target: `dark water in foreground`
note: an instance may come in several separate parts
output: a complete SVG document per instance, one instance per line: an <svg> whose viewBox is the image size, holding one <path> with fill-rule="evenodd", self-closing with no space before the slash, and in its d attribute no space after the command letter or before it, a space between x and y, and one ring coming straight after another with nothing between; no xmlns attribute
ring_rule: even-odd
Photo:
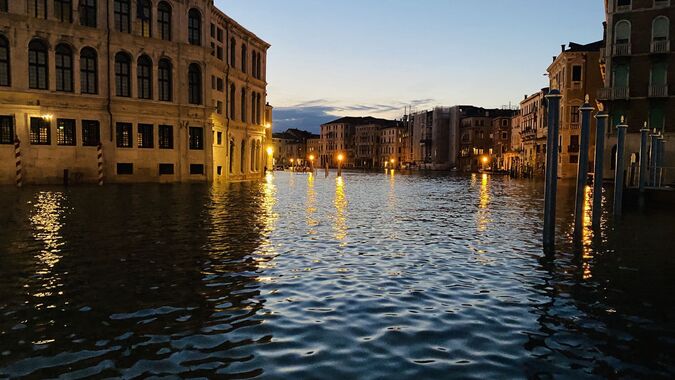
<svg viewBox="0 0 675 380"><path fill-rule="evenodd" d="M561 188L559 250L554 257L546 257L541 249L542 191L540 184L501 177L395 176L349 173L344 180L278 172L275 177L259 183L216 185L143 185L59 188L0 188L0 378L181 377L385 379L496 378L667 378L675 376L674 216L666 211L648 213L629 212L620 225L607 221L599 237L588 231L579 257L569 242L573 191Z"/></svg>

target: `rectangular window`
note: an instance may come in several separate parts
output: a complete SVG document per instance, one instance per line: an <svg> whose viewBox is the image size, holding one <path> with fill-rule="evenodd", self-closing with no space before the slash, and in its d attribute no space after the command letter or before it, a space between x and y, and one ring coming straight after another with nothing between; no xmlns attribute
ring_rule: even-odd
<svg viewBox="0 0 675 380"><path fill-rule="evenodd" d="M216 87L217 91L222 92L224 91L224 82L223 78L217 78L216 81Z"/></svg>
<svg viewBox="0 0 675 380"><path fill-rule="evenodd" d="M569 163L572 164L577 164L578 162L578 155L570 155L569 159Z"/></svg>
<svg viewBox="0 0 675 380"><path fill-rule="evenodd" d="M210 32L211 38L216 38L216 28L215 24L211 23L210 26Z"/></svg>
<svg viewBox="0 0 675 380"><path fill-rule="evenodd" d="M117 163L117 174L120 175L132 175L133 173L133 164L131 163Z"/></svg>
<svg viewBox="0 0 675 380"><path fill-rule="evenodd" d="M211 78L211 83L212 89L216 90L216 77L212 75Z"/></svg>
<svg viewBox="0 0 675 380"><path fill-rule="evenodd" d="M172 126L168 125L159 125L158 133L159 143L159 149L173 149L173 130Z"/></svg>
<svg viewBox="0 0 675 380"><path fill-rule="evenodd" d="M51 145L50 127L50 122L40 117L30 117L30 143L34 145Z"/></svg>
<svg viewBox="0 0 675 380"><path fill-rule="evenodd" d="M199 127L189 127L189 149L194 150L201 150L204 148L203 139L203 128Z"/></svg>
<svg viewBox="0 0 675 380"><path fill-rule="evenodd" d="M223 112L223 102L219 100L217 101L216 102L216 111L218 114L222 114Z"/></svg>
<svg viewBox="0 0 675 380"><path fill-rule="evenodd" d="M193 175L203 175L204 173L204 165L202 164L190 164L190 174Z"/></svg>
<svg viewBox="0 0 675 380"><path fill-rule="evenodd" d="M217 28L217 41L222 43L223 41L223 29L219 28Z"/></svg>
<svg viewBox="0 0 675 380"><path fill-rule="evenodd" d="M72 21L72 0L54 0L54 12L55 16L59 21L71 23Z"/></svg>
<svg viewBox="0 0 675 380"><path fill-rule="evenodd" d="M222 175L222 166L217 166L217 175L220 175L218 176Z"/></svg>
<svg viewBox="0 0 675 380"><path fill-rule="evenodd" d="M33 17L47 19L47 0L28 0L29 14L33 16Z"/></svg>
<svg viewBox="0 0 675 380"><path fill-rule="evenodd" d="M0 0L0 11L7 12L8 10L8 0Z"/></svg>
<svg viewBox="0 0 675 380"><path fill-rule="evenodd" d="M138 141L137 143L139 148L154 148L153 137L153 132L154 126L151 124L138 124L137 129L137 137Z"/></svg>
<svg viewBox="0 0 675 380"><path fill-rule="evenodd" d="M100 142L100 125L99 121L95 120L82 120L82 142L83 146L97 146Z"/></svg>
<svg viewBox="0 0 675 380"><path fill-rule="evenodd" d="M13 144L15 135L14 132L14 120L12 116L0 116L0 144Z"/></svg>
<svg viewBox="0 0 675 380"><path fill-rule="evenodd" d="M582 79L582 66L578 65L574 65L572 68L572 81L575 82L580 82Z"/></svg>
<svg viewBox="0 0 675 380"><path fill-rule="evenodd" d="M116 123L116 146L122 148L132 148L132 123Z"/></svg>
<svg viewBox="0 0 675 380"><path fill-rule="evenodd" d="M137 8L137 17L140 21L141 25L141 36L150 38L152 33L151 28L151 3L148 1L137 0L138 7Z"/></svg>
<svg viewBox="0 0 675 380"><path fill-rule="evenodd" d="M573 123L579 123L580 113L579 108L581 107L577 106L573 106L571 107L570 108L570 122Z"/></svg>
<svg viewBox="0 0 675 380"><path fill-rule="evenodd" d="M217 145L222 145L222 132L217 132Z"/></svg>
<svg viewBox="0 0 675 380"><path fill-rule="evenodd" d="M224 59L224 55L223 48L221 46L217 46L216 51L216 56L218 59L222 61Z"/></svg>
<svg viewBox="0 0 675 380"><path fill-rule="evenodd" d="M0 37L0 86L10 86L11 82L10 67L10 50L9 43L4 37Z"/></svg>
<svg viewBox="0 0 675 380"><path fill-rule="evenodd" d="M97 27L97 7L96 0L80 0L79 5L80 25L90 27Z"/></svg>
<svg viewBox="0 0 675 380"><path fill-rule="evenodd" d="M173 175L174 173L174 164L162 163L160 163L159 166L159 175Z"/></svg>
<svg viewBox="0 0 675 380"><path fill-rule="evenodd" d="M68 146L76 146L76 123L74 119L57 119L57 145Z"/></svg>
<svg viewBox="0 0 675 380"><path fill-rule="evenodd" d="M119 32L127 33L131 33L130 14L130 0L114 0L114 18L115 30Z"/></svg>

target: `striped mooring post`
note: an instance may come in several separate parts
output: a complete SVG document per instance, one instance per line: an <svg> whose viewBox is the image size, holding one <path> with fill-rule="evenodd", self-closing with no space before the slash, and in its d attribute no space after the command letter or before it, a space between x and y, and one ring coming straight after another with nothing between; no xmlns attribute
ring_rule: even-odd
<svg viewBox="0 0 675 380"><path fill-rule="evenodd" d="M15 154L16 176L16 186L20 188L23 184L23 177L21 157L20 142L18 136L15 136L14 144L15 148Z"/></svg>
<svg viewBox="0 0 675 380"><path fill-rule="evenodd" d="M103 173L103 156L102 145L100 142L97 147L97 155L98 175L98 184L99 186L103 186L103 182L104 178Z"/></svg>

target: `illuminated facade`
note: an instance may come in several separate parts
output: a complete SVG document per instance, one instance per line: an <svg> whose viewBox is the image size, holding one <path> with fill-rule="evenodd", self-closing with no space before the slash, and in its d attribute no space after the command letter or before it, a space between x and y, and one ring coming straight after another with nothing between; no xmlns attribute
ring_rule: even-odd
<svg viewBox="0 0 675 380"><path fill-rule="evenodd" d="M0 155L13 158L15 135L21 143L24 183L60 183L66 178L71 182L95 182L97 175L97 146L102 145L105 182L169 182L260 179L265 165L265 145L271 141L265 126L271 119L271 108L266 106L266 52L270 46L220 11L208 0L90 0L60 2L57 8L52 1L11 0L6 9L0 9ZM15 176L14 159L4 159L0 165L0 183L13 183Z"/></svg>

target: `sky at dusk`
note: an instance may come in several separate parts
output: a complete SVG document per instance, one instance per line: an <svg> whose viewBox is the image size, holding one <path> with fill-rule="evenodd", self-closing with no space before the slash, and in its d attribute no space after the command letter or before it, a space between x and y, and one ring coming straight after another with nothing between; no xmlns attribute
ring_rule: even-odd
<svg viewBox="0 0 675 380"><path fill-rule="evenodd" d="M602 39L603 1L598 0L273 0L215 0L220 9L273 46L268 50L268 100L274 107L274 131L296 128L318 131L320 124L344 115L399 118L407 105L420 110L440 105L470 104L488 108L519 103L523 96L548 85L548 78L543 75L562 44L570 42L588 43Z"/></svg>

